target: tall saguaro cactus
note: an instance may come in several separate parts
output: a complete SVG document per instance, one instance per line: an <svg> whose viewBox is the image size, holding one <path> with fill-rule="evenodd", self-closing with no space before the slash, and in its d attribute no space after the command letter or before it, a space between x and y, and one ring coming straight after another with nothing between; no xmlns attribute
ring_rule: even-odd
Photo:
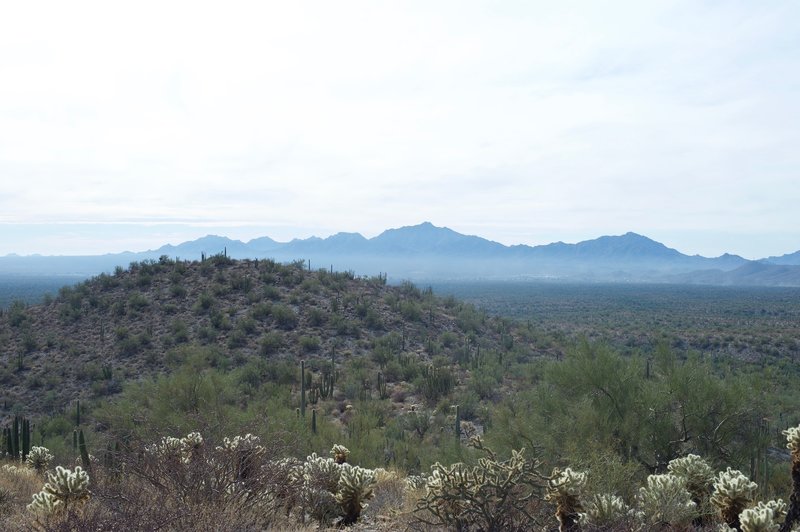
<svg viewBox="0 0 800 532"><path fill-rule="evenodd" d="M305 383L306 385L305 372L305 362L301 360L301 372L300 376L301 386L301 399L300 412L302 417L305 417L306 399L306 390Z"/></svg>

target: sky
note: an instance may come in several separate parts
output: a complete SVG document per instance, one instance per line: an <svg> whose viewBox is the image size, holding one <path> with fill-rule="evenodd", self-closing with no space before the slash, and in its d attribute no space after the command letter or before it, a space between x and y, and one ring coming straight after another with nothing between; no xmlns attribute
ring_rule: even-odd
<svg viewBox="0 0 800 532"><path fill-rule="evenodd" d="M214 233L244 240L266 235L281 241L348 231L372 237L389 228L427 222L508 244L572 242L635 231L689 254L715 256L729 251L752 259L800 251L800 2L788 1L413 1L292 1L242 2L6 2L0 10L0 253L83 254L145 250Z"/></svg>

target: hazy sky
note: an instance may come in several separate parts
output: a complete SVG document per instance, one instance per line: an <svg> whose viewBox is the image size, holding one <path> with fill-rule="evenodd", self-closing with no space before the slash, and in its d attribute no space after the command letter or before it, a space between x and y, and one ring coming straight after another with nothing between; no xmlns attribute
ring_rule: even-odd
<svg viewBox="0 0 800 532"><path fill-rule="evenodd" d="M146 249L214 233L244 240L265 234L281 240L353 230L372 237L384 229L427 221L508 244L582 240L634 230L687 253L714 255L727 251L754 258L800 250L800 1L783 1L435 1L290 1L266 2L6 2L0 10L0 252L73 254Z"/></svg>

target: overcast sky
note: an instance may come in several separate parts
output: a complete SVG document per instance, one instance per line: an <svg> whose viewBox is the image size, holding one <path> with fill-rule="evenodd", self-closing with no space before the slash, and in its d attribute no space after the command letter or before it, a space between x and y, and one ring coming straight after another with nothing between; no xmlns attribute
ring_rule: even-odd
<svg viewBox="0 0 800 532"><path fill-rule="evenodd" d="M214 233L245 240L265 235L281 240L353 230L372 237L385 229L427 221L508 244L572 242L634 230L690 254L717 255L727 251L754 258L800 250L800 1L483 1L291 1L267 2L6 2L0 10L0 253L74 254L142 250Z"/></svg>

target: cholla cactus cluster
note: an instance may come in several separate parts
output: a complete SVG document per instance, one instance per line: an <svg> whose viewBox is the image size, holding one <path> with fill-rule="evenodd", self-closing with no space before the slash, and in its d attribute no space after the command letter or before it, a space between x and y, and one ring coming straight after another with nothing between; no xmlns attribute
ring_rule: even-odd
<svg viewBox="0 0 800 532"><path fill-rule="evenodd" d="M762 502L755 507L746 509L739 515L740 525L741 532L778 532L780 529L780 524L783 520L786 514L786 506L780 498L778 501L770 501L766 504Z"/></svg>
<svg viewBox="0 0 800 532"><path fill-rule="evenodd" d="M761 502L753 508L745 509L739 516L741 532L776 532L780 530L780 524L785 518L787 511L787 506L781 499L769 501L766 503Z"/></svg>
<svg viewBox="0 0 800 532"><path fill-rule="evenodd" d="M337 518L341 517L341 524L351 524L356 522L366 505L366 501L372 497L376 476L374 471L337 461L346 459L350 452L343 445L335 445L330 453L335 458L323 458L313 453L291 473L290 478L301 486L301 504L314 518L322 523L328 523Z"/></svg>
<svg viewBox="0 0 800 532"><path fill-rule="evenodd" d="M33 446L30 451L26 459L26 464L37 472L42 473L46 470L53 457L47 448L38 446Z"/></svg>
<svg viewBox="0 0 800 532"><path fill-rule="evenodd" d="M343 514L342 524L347 525L355 523L363 510L367 505L365 501L371 498L373 494L373 487L376 481L374 471L345 463L341 465L340 475L335 498L341 509Z"/></svg>
<svg viewBox="0 0 800 532"><path fill-rule="evenodd" d="M690 454L686 456L671 460L668 465L668 471L675 476L684 478L686 482L686 488L691 494L694 501L699 504L709 496L715 476L714 471L710 465L703 459L699 456L694 454Z"/></svg>
<svg viewBox="0 0 800 532"><path fill-rule="evenodd" d="M46 515L59 510L66 509L75 504L82 503L89 499L90 493L88 489L89 483L89 476L79 465L74 471L58 466L55 473L48 473L48 481L44 486L42 491L34 495L32 501L27 507L30 511Z"/></svg>
<svg viewBox="0 0 800 532"><path fill-rule="evenodd" d="M557 503L556 516L560 524L560 530L571 530L575 528L578 521L578 514L583 509L580 500L587 483L588 475L584 472L577 472L568 467L562 471L558 469L554 469L548 483L548 490L545 499Z"/></svg>
<svg viewBox="0 0 800 532"><path fill-rule="evenodd" d="M687 488L687 483L685 478L671 474L651 475L647 477L646 486L640 488L637 497L638 515L639 519L653 526L659 525L684 526L690 523L697 515L697 504L691 499L691 495Z"/></svg>
<svg viewBox="0 0 800 532"><path fill-rule="evenodd" d="M161 439L158 443L146 446L145 451L153 455L157 455L166 458L170 458L177 459L184 463L188 463L198 453L204 442L202 435L198 432L192 432L183 438L177 438L168 436Z"/></svg>
<svg viewBox="0 0 800 532"><path fill-rule="evenodd" d="M718 509L720 515L725 523L732 528L739 528L739 516L745 508L751 504L756 493L757 485L742 473L729 467L726 471L719 473L714 482L714 492L709 501Z"/></svg>
<svg viewBox="0 0 800 532"><path fill-rule="evenodd" d="M13 475L17 477L33 477L37 475L36 471L27 467L20 467L13 465L9 464L5 464L0 468L4 472Z"/></svg>
<svg viewBox="0 0 800 532"><path fill-rule="evenodd" d="M223 440L223 445L216 447L217 451L225 453L231 456L234 462L235 476L237 480L246 480L252 476L254 472L255 465L260 457L266 454L266 450L260 443L260 438L249 433L243 436L237 436L232 439L225 437Z"/></svg>
<svg viewBox="0 0 800 532"><path fill-rule="evenodd" d="M223 440L223 445L216 448L217 450L224 451L251 451L259 453L259 454L265 452L264 446L261 446L259 437L249 433L243 436L237 436L232 439L225 437Z"/></svg>
<svg viewBox="0 0 800 532"><path fill-rule="evenodd" d="M516 529L531 520L526 508L530 500L538 494L542 487L542 476L538 473L539 461L527 459L524 455L525 450L513 451L510 460L500 461L491 449L484 447L480 438L473 438L470 444L489 455L479 460L478 466L470 467L460 462L448 467L436 462L432 467L432 474L426 479L426 496L419 500L415 510L420 521L429 525L437 526L446 525L458 528L473 527L484 530Z"/></svg>

